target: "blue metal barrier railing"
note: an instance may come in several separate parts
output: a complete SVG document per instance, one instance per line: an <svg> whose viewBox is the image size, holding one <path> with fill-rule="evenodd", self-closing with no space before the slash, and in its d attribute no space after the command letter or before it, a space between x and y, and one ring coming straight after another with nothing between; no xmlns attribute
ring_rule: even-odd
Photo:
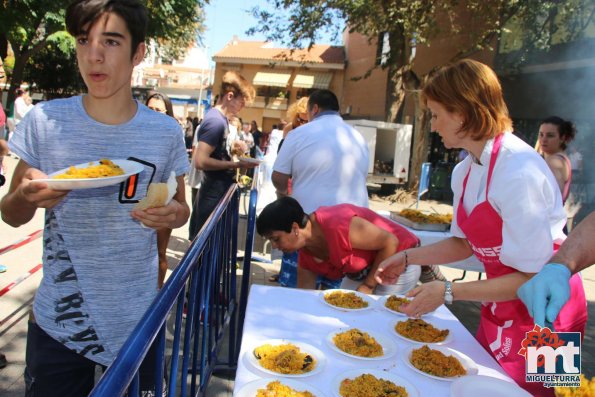
<svg viewBox="0 0 595 397"><path fill-rule="evenodd" d="M236 342L237 289L236 278L237 231L239 211L239 191L234 183L217 206L164 286L122 347L114 361L106 371L89 396L114 397L125 395L127 388L129 396L139 396L139 369L152 344L156 342L155 390L164 390L164 375L166 340L166 323L173 305L177 302L173 330L173 338L167 382L168 396L188 396L188 383L190 383L190 396L203 395L215 365L224 365L234 369L237 362ZM226 362L220 362L217 357L227 328L229 328L229 349ZM183 325L183 313L187 296L187 316ZM249 272L244 274L244 279L249 278ZM186 295L187 281L190 286ZM182 355L180 364L180 350Z"/></svg>

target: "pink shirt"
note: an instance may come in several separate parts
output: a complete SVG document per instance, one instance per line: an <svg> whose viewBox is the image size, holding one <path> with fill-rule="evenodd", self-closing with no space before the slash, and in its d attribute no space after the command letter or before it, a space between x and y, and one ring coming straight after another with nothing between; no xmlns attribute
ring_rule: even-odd
<svg viewBox="0 0 595 397"><path fill-rule="evenodd" d="M329 257L327 261L319 261L305 249L299 250L298 265L304 268L331 279L339 279L346 274L359 272L372 264L377 254L377 250L365 250L352 248L349 236L349 229L352 217L358 216L391 233L399 240L398 252L418 245L419 240L416 236L403 227L367 208L355 206L350 204L341 204L336 206L321 207L314 212L314 216L322 229L328 245Z"/></svg>

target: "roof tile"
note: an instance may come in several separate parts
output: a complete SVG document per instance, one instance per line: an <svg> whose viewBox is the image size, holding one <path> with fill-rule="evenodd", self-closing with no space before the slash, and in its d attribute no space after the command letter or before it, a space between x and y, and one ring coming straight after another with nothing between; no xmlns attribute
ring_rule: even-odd
<svg viewBox="0 0 595 397"><path fill-rule="evenodd" d="M246 41L232 40L220 51L213 56L216 58L233 58L259 60L274 61L290 61L320 63L342 64L345 60L344 46L336 46L321 44L314 45L310 50L296 50L292 53L288 48L274 48L271 43L260 41Z"/></svg>

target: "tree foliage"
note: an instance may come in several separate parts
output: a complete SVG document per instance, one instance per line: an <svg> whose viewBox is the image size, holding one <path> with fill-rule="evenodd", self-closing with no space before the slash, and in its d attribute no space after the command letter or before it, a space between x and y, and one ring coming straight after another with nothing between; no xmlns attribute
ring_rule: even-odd
<svg viewBox="0 0 595 397"><path fill-rule="evenodd" d="M64 32L59 32L49 39L44 47L30 58L24 73L24 77L25 81L35 82L36 89L44 93L48 99L71 96L74 93L83 92L85 87L77 68L74 38Z"/></svg>
<svg viewBox="0 0 595 397"><path fill-rule="evenodd" d="M65 10L71 0L1 0L0 5L0 41L9 43L14 53L15 62L10 80L9 103L12 103L14 91L22 83L25 69L31 57L43 50L55 49L56 43L48 44L57 33L65 31ZM144 0L149 12L148 38L153 38L163 45L167 53L174 57L187 49L190 44L199 39L204 29L202 7L210 0ZM0 56L6 57L6 45L0 45ZM67 61L72 59L67 48L63 61ZM51 74L52 68L43 72ZM34 73L29 76L35 77Z"/></svg>
<svg viewBox="0 0 595 397"><path fill-rule="evenodd" d="M587 27L592 23L595 5L592 0L445 0L440 1L420 0L268 0L268 7L254 7L251 12L260 22L248 32L262 32L269 40L283 43L292 48L311 47L320 37L322 32L330 32L337 38L339 28L345 26L352 32L358 32L369 38L369 42L375 45L379 37L388 38L384 52L379 51L377 61L363 78L370 74L372 69L380 67L388 70L386 121L396 122L406 91L418 92L423 81L441 65L436 65L425 77L414 74L415 48L420 45L431 46L433 40L458 37L461 45L448 61L460 59L497 44L503 34L511 34L517 51L517 64L526 61L530 53L548 48L558 40L573 40L581 37ZM418 175L421 163L428 153L422 153L427 146L427 115L418 109L414 137L414 158L417 151L418 163L411 168L412 176Z"/></svg>

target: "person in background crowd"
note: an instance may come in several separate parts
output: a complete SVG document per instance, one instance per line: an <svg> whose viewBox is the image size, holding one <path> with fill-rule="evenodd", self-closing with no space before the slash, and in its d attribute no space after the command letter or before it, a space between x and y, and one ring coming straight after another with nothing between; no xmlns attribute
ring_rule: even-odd
<svg viewBox="0 0 595 397"><path fill-rule="evenodd" d="M196 116L192 118L192 131L193 137L197 129L197 128L200 123L200 119Z"/></svg>
<svg viewBox="0 0 595 397"><path fill-rule="evenodd" d="M187 183L191 188L191 206L194 207L197 199L198 193L204 177L203 171L198 169L194 166L196 153L196 150L198 146L198 131L200 124L196 127L197 129L193 135L193 139L191 157L191 165L190 170L188 176Z"/></svg>
<svg viewBox="0 0 595 397"><path fill-rule="evenodd" d="M255 158L263 156L262 155L261 148L260 150L262 133L259 129L257 124L255 120L251 120L253 121L250 124L250 132L252 135L254 143L254 147L251 150L250 154L252 158Z"/></svg>
<svg viewBox="0 0 595 397"><path fill-rule="evenodd" d="M308 116L307 109L308 97L301 97L301 98L289 105L286 115L290 122L286 122L282 130L282 137L277 148L277 153L279 152L286 137L290 132L292 130L308 122ZM280 273L274 274L269 278L269 281L274 282L279 282L281 272L285 275L281 282L283 286L288 286L288 282L293 285L293 281L289 281L295 273L295 269L297 265L297 252L293 252L289 253L283 253L282 256ZM320 284L330 285L332 281L321 278L320 280ZM291 194L291 179L288 182L288 193Z"/></svg>
<svg viewBox="0 0 595 397"><path fill-rule="evenodd" d="M0 139L4 139L8 138L7 131L7 117L3 107L2 100L2 91L0 88ZM3 66L3 62L0 56L0 85L4 85L6 82L6 75Z"/></svg>
<svg viewBox="0 0 595 397"><path fill-rule="evenodd" d="M279 198L290 194L303 208L306 213L312 213L321 206L329 206L346 203L362 207L368 207L368 196L366 183L369 155L367 145L362 135L340 118L338 98L329 90L314 90L307 101L307 118L309 122L296 128L288 134L273 166L272 180ZM293 287L297 286L297 252L290 258L286 258L283 262L279 280L282 285ZM337 283L328 279L327 286L334 287ZM288 190L290 178L292 182L292 192ZM322 283L327 280L318 280Z"/></svg>
<svg viewBox="0 0 595 397"><path fill-rule="evenodd" d="M74 0L65 11L65 27L75 39L77 65L87 88L87 94L44 102L32 109L19 124L9 143L11 151L20 157L8 192L0 202L2 220L15 228L30 222L39 208L45 209L43 259L43 277L36 293L28 328L25 376L27 396L86 396L93 389L97 363L104 368L110 365L123 344L157 295L158 260L156 230L180 227L186 223L190 212L185 200L184 175L189 167L178 124L172 118L150 110L133 99L131 81L133 68L142 62L146 47L144 42L148 23L147 9L140 0ZM117 159L135 158L141 161L144 170L127 181L134 183L133 196L123 196L125 183L93 189L63 191L50 189L47 183L35 181L55 171L102 158ZM166 182L173 171L176 176L177 190L172 201L164 206L143 210L133 210L134 204L145 196L151 182ZM154 344L140 368L140 389L143 395L156 395L155 388L156 349Z"/></svg>
<svg viewBox="0 0 595 397"><path fill-rule="evenodd" d="M378 284L374 277L375 271L382 260L395 253L419 245L419 239L405 228L367 208L346 204L319 207L313 214L305 214L299 203L291 197L282 197L265 207L257 219L256 227L259 234L271 241L273 247L289 253L299 250L297 286L301 288L314 289L317 285L317 276L323 276L332 280L343 280L341 288L356 290L368 294L404 294L416 286L421 270L419 266L410 266L397 285L386 287Z"/></svg>
<svg viewBox="0 0 595 397"><path fill-rule="evenodd" d="M170 228L165 228L157 231L157 241L159 262L158 287L161 288L164 282L168 267L167 254L167 249L172 231ZM173 108L171 101L167 95L154 91L149 92L145 105L150 109L169 116L175 119Z"/></svg>
<svg viewBox="0 0 595 397"><path fill-rule="evenodd" d="M14 102L14 119L15 125L18 125L29 111L33 108L32 101L27 90L19 88L16 91L16 98Z"/></svg>
<svg viewBox="0 0 595 397"><path fill-rule="evenodd" d="M517 294L526 306L529 313L537 324L543 327L553 324L563 306L567 303L571 296L570 277L595 263L595 212L592 212L573 230L557 252L543 268L543 269L518 289Z"/></svg>
<svg viewBox="0 0 595 397"><path fill-rule="evenodd" d="M572 122L568 121L556 116L551 116L542 121L539 128L539 144L540 150L545 160L555 177L561 192L563 202L567 201L570 191L570 187L572 179L572 166L569 158L564 152L568 145L574 138L576 134L576 129Z"/></svg>
<svg viewBox="0 0 595 397"><path fill-rule="evenodd" d="M254 168L256 164L244 161L232 162L227 143L229 132L228 118L237 115L247 102L251 102L255 95L255 91L251 84L239 74L231 70L223 75L219 96L216 104L206 115L199 127L198 146L194 158L193 166L204 172L204 178L198 195L198 199L194 204L190 222L189 237L192 241L211 213L232 184L235 183L235 170L239 168Z"/></svg>
<svg viewBox="0 0 595 397"><path fill-rule="evenodd" d="M497 76L488 66L476 61L465 59L444 67L431 78L422 90L422 99L432 114L431 129L439 133L446 148L464 148L470 155L455 167L452 176L453 203L454 215L450 230L453 236L440 242L404 251L391 256L380 264L376 275L378 283L387 284L394 282L408 265L429 265L463 260L474 254L484 265L488 280L459 283L435 281L421 285L407 294L415 299L400 309L408 315L417 316L434 310L443 303L451 304L453 300L466 300L483 302L477 339L519 385L536 396L553 396L553 391L537 383L526 383L526 359L518 353L527 332L534 328L534 324L522 302L516 298L517 289L551 257L557 242L565 237L562 231L566 218L556 182L543 159L531 147L511 133L512 125ZM574 276L571 282L572 297L556 321L556 330L563 332L584 332L587 318L585 293L580 277Z"/></svg>
<svg viewBox="0 0 595 397"><path fill-rule="evenodd" d="M5 184L4 169L5 171L4 162L4 156L8 154L9 150L7 142L2 138L0 138L0 188ZM8 364L6 356L2 353L0 353L0 369L6 367L7 363ZM0 264L0 273L6 272L7 268L5 265ZM0 103L0 110L2 110L1 101Z"/></svg>
<svg viewBox="0 0 595 397"><path fill-rule="evenodd" d="M245 154L250 155L250 152L254 146L254 140L252 135L250 131L250 123L244 122L242 124L242 129L240 133L240 139L244 141L248 147L248 152Z"/></svg>
<svg viewBox="0 0 595 397"><path fill-rule="evenodd" d="M189 150L190 150L192 146L192 140L194 131L193 126L193 119L190 117L186 117L186 119L183 125L185 146Z"/></svg>

